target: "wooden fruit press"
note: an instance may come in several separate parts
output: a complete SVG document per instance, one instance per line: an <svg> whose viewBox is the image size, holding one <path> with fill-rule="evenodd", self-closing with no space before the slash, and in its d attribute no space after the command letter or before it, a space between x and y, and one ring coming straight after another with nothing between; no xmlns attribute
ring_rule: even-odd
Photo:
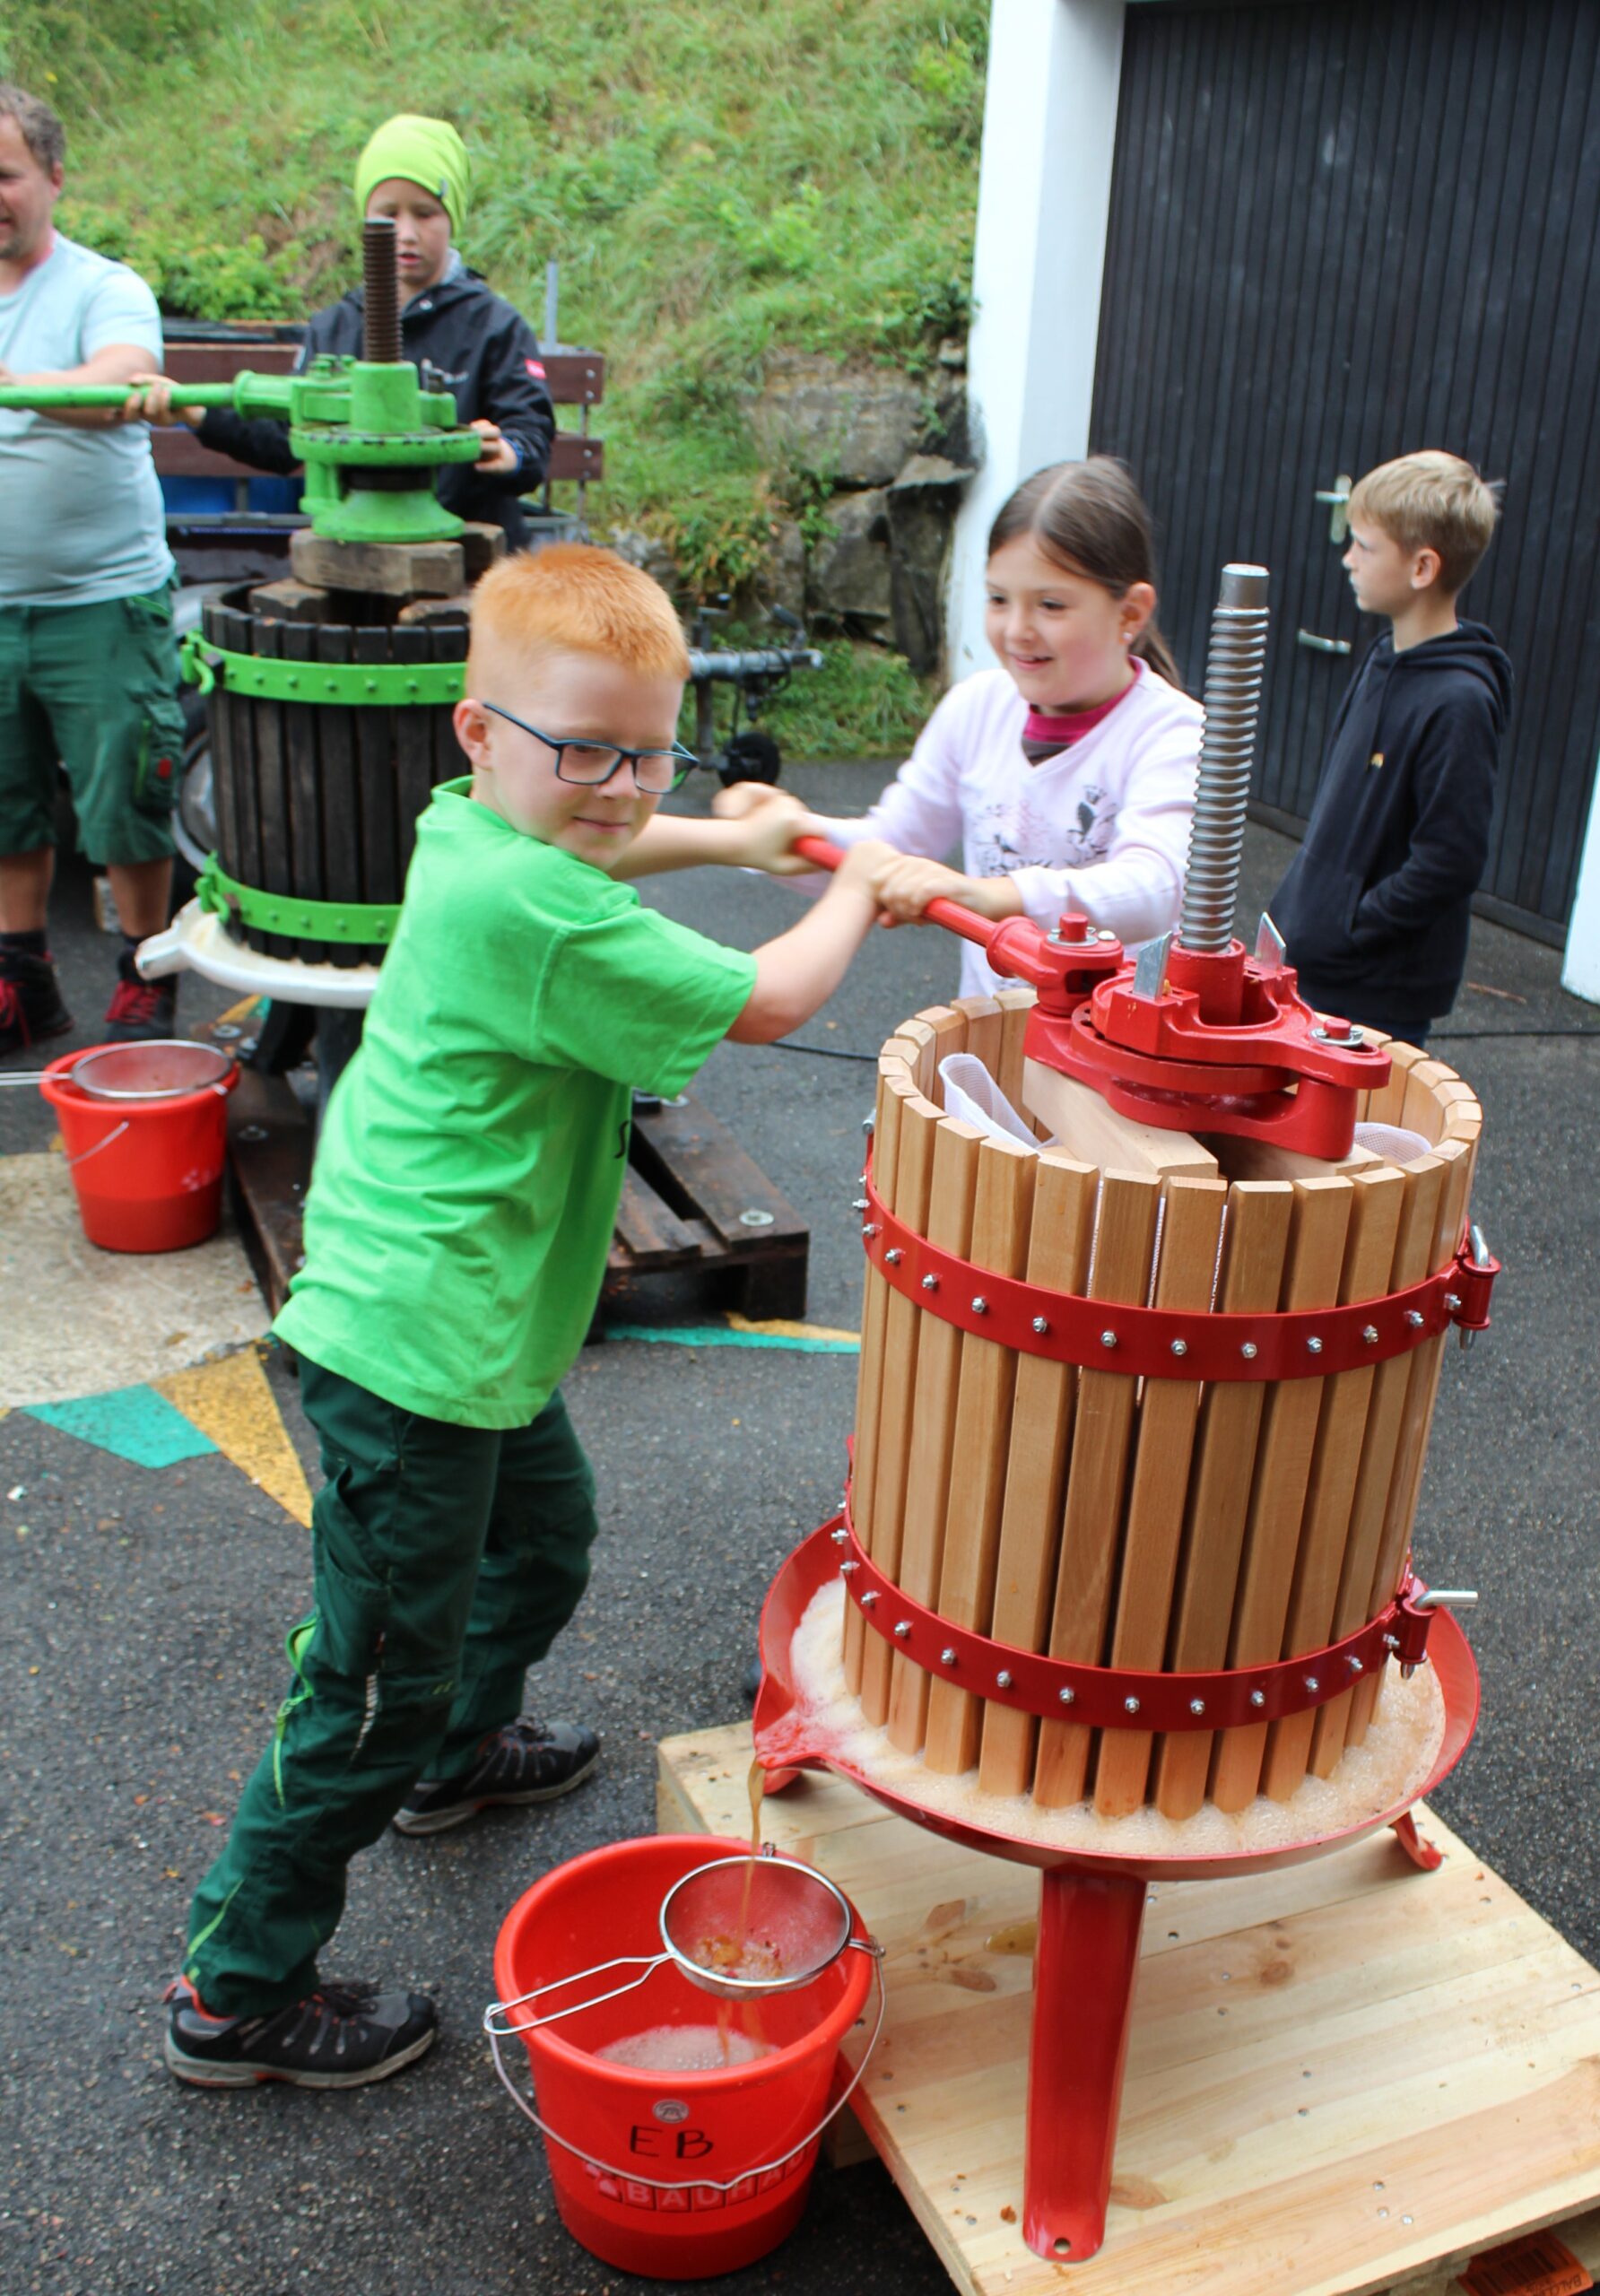
<svg viewBox="0 0 1600 2296"><path fill-rule="evenodd" d="M945 902L930 909L1020 986L917 1014L883 1046L861 1227L867 1265L855 1449L844 1507L785 1563L764 1610L755 1752L769 1774L825 1767L946 1839L1042 1870L1028 2093L1023 2232L1036 2254L1079 2262L1101 2246L1142 1921L1152 1882L1251 1874L1314 1858L1390 1825L1420 1866L1431 1859L1408 1813L1461 1757L1477 1718L1477 1671L1444 1595L1412 1572L1410 1539L1445 1345L1484 1327L1495 1265L1467 1212L1482 1111L1450 1067L1305 1004L1268 919L1248 954L1231 929L1266 622L1265 572L1228 568L1213 626L1198 795L1180 926L1133 961L1081 917L990 925ZM953 1054L974 1056L1011 1126L952 1115L940 1073Z"/></svg>

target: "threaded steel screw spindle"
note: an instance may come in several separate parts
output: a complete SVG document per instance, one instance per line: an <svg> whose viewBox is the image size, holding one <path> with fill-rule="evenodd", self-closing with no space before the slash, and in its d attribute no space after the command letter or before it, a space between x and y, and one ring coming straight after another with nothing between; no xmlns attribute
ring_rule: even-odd
<svg viewBox="0 0 1600 2296"><path fill-rule="evenodd" d="M362 222L363 301L363 360L369 362L398 363L402 357L402 347L396 225L392 218L371 218Z"/></svg>
<svg viewBox="0 0 1600 2296"><path fill-rule="evenodd" d="M1260 566L1226 565L1213 620L1204 695L1205 716L1178 938L1183 948L1204 953L1225 953L1232 935L1252 753L1257 726L1268 622L1268 573Z"/></svg>

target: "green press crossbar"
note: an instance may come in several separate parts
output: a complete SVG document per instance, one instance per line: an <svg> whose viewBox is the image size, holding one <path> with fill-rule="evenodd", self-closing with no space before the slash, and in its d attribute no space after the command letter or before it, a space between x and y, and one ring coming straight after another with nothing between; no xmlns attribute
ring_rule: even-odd
<svg viewBox="0 0 1600 2296"><path fill-rule="evenodd" d="M318 706L453 706L465 692L465 662L361 664L321 664L246 654L218 648L191 632L180 646L180 666L184 678L206 692L220 682L231 692L250 698Z"/></svg>
<svg viewBox="0 0 1600 2296"><path fill-rule="evenodd" d="M335 903L268 892L244 885L226 875L213 854L198 879L196 894L203 909L255 929L311 942L387 945L392 939L400 911L398 904Z"/></svg>

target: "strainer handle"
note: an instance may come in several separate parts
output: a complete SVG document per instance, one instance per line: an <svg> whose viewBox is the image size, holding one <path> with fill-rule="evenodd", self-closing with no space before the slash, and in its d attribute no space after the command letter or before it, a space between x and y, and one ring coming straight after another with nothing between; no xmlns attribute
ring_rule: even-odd
<svg viewBox="0 0 1600 2296"><path fill-rule="evenodd" d="M110 1132L105 1135L91 1147L74 1157L66 1157L65 1161L69 1169L74 1169L106 1147L111 1144L130 1128L129 1120L124 1119Z"/></svg>
<svg viewBox="0 0 1600 2296"><path fill-rule="evenodd" d="M872 1955L877 1992L877 2010L871 2035L851 2078L835 2102L803 2139L772 2161L743 2170L737 2178L721 2181L702 2176L681 2180L654 2179L639 2175L633 2168L619 2168L596 2159L551 2128L518 2091L506 2068L499 2046L500 2039L525 2028L499 2027L492 2022L493 2013L514 2004L491 2004L483 2014L483 2028L491 2042L496 2071L513 2103L548 2140L602 2173L656 2190L677 2192L697 2187L726 2194L749 2180L782 2167L810 2146L847 2103L862 2079L880 2037L886 2009L886 1994L883 1975L883 1946L872 1938L852 1936L848 1942Z"/></svg>
<svg viewBox="0 0 1600 2296"><path fill-rule="evenodd" d="M620 1996L643 1984L650 1973L671 1957L663 1953L652 1956L618 1957L500 2002L491 2003L483 2014L483 2030L491 2036L507 2037L534 2030ZM496 2024L493 2021L500 2014L552 1992L622 1966L639 1967L639 1975L615 1987L544 2015L509 2024Z"/></svg>

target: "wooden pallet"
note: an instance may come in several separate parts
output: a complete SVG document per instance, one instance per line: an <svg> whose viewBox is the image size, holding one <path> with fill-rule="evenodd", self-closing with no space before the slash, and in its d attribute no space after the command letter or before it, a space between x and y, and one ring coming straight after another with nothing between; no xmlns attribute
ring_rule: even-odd
<svg viewBox="0 0 1600 2296"><path fill-rule="evenodd" d="M799 1318L805 1310L809 1230L792 1207L711 1113L688 1096L671 1103L639 1103L631 1129L630 1161L602 1294L602 1312L621 1316L638 1309L651 1278L690 1275L714 1304L735 1307L752 1318ZM272 1314L276 1315L302 1256L301 1218L315 1144L314 1125L287 1081L245 1067L228 1106L230 1164L242 1233ZM221 1026L232 1031L250 1022L248 1000L222 1017ZM201 1040L235 1044L237 1033L219 1038L212 1022L192 1032Z"/></svg>
<svg viewBox="0 0 1600 2296"><path fill-rule="evenodd" d="M602 1294L602 1312L622 1316L639 1305L642 1286L654 1276L689 1274L701 1280L715 1304L735 1307L751 1318L799 1318L805 1312L809 1231L803 1220L718 1120L690 1095L674 1101L637 1103L631 1132L630 1161Z"/></svg>
<svg viewBox="0 0 1600 2296"><path fill-rule="evenodd" d="M1147 1915L1106 2244L1096 2257L1067 2268L1034 2257L1021 2238L1022 2131L1031 1970L1018 1927L1035 1914L1039 1883L1025 1868L963 1850L888 1813L843 1781L808 1776L766 1805L765 1838L833 1874L887 1950L888 2013L878 2057L860 2091L859 2121L960 2288L970 2296L1040 2296L1139 2291L1139 2296L1443 2296L1467 2259L1520 2233L1552 2225L1579 2262L1600 2269L1600 1976L1438 1819L1418 1813L1447 1861L1434 1874L1417 1873L1387 1832L1319 1861L1230 1882L1155 1884ZM751 1734L748 1723L665 1740L659 1750L658 1813L661 1829L746 1836Z"/></svg>

